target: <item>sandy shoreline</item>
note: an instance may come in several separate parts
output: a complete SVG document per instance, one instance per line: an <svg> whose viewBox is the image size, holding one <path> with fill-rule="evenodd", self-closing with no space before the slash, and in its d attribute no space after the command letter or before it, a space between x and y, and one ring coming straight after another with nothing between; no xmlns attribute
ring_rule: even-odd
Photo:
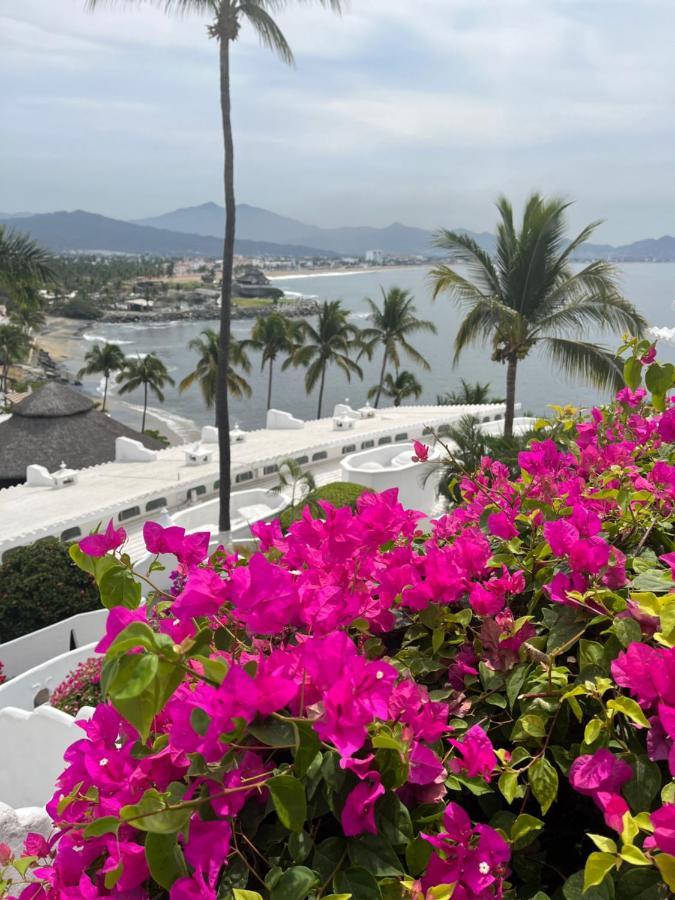
<svg viewBox="0 0 675 900"><path fill-rule="evenodd" d="M46 324L36 337L36 346L48 353L52 360L67 371L72 380L76 379L77 365L72 363L83 356L82 347L83 335L96 323L88 320L76 320L60 317L48 317ZM169 412L155 411L149 408L146 417L146 428L159 431L173 446L199 439L200 429L190 421L174 416ZM109 414L133 428L139 429L141 420L140 407L135 403L124 401L109 393L107 405ZM100 402L102 397L91 395L93 400ZM172 419L179 419L178 426L175 421L172 428Z"/></svg>
<svg viewBox="0 0 675 900"><path fill-rule="evenodd" d="M328 268L315 269L310 271L293 269L287 270L275 270L265 273L270 281L293 279L309 279L319 277L332 277L369 274L374 274L405 269L428 268L430 264L423 264L391 266L373 266L354 268Z"/></svg>

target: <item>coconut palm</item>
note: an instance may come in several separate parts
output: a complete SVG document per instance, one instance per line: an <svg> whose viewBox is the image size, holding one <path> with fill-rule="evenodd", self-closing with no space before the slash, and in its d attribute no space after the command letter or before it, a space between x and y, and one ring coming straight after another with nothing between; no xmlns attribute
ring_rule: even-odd
<svg viewBox="0 0 675 900"><path fill-rule="evenodd" d="M235 233L234 151L231 115L230 76L230 45L238 38L243 25L248 24L257 34L262 44L273 51L287 64L294 64L292 50L271 14L290 5L289 0L161 0L167 12L180 14L195 13L209 17L208 35L217 40L219 45L220 102L224 149L224 187L226 218L223 255L219 355L220 372L216 399L219 437L220 491L219 527L221 532L230 531L230 499L231 485L228 392L226 388L229 359L232 283ZM343 5L343 0L315 0L322 6L339 13ZM88 0L90 8L94 9L103 4L115 0Z"/></svg>
<svg viewBox="0 0 675 900"><path fill-rule="evenodd" d="M371 358L376 347L383 346L383 354L379 380L375 394L375 407L378 407L383 388L387 364L392 363L397 371L400 366L400 357L401 351L426 370L430 369L428 362L409 342L410 335L424 331L436 334L436 327L432 322L417 318L414 299L409 291L393 286L387 293L382 287L382 305L381 309L371 298L366 298L370 311L371 325L361 331L364 352Z"/></svg>
<svg viewBox="0 0 675 900"><path fill-rule="evenodd" d="M405 370L396 373L396 378L390 373L386 374L382 385L376 385L371 388L367 394L370 400L380 391L383 395L392 399L395 407L399 407L404 400L410 397L419 398L423 390L422 386L417 380L413 373Z"/></svg>
<svg viewBox="0 0 675 900"><path fill-rule="evenodd" d="M150 353L143 357L139 356L135 359L126 358L124 367L115 380L121 384L119 394L126 394L143 386L144 398L141 431L145 432L145 426L149 391L155 395L160 402L164 402L163 388L167 383L174 386L174 381L169 374L164 364L156 354Z"/></svg>
<svg viewBox="0 0 675 900"><path fill-rule="evenodd" d="M436 245L450 252L450 263L436 265L431 273L435 297L444 292L468 311L455 337L455 364L465 348L478 341L491 340L492 360L506 364L506 410L505 435L513 434L517 366L537 346L568 375L582 375L599 388L620 387L623 382L621 369L614 355L598 345L579 339L583 329L601 327L617 332L643 333L646 321L618 291L616 269L608 261L596 260L575 273L570 263L574 251L587 241L599 223L589 225L569 243L565 238L565 212L570 204L558 198L547 200L535 193L527 201L520 230L516 228L511 204L502 196L496 204L501 217L497 229L497 248L493 259L469 235L443 230L436 235ZM463 264L469 275L460 274L452 263Z"/></svg>
<svg viewBox="0 0 675 900"><path fill-rule="evenodd" d="M274 364L280 354L296 354L301 340L301 332L302 326L279 313L275 313L257 318L252 330L249 345L253 348L261 352L261 371L267 364L269 368L268 376L267 409L271 409L272 401L272 389Z"/></svg>
<svg viewBox="0 0 675 900"><path fill-rule="evenodd" d="M2 366L2 377L0 381L0 386L5 394L8 388L9 370L11 365L23 361L30 351L32 344L29 336L19 326L12 324L2 324L0 328L0 366Z"/></svg>
<svg viewBox="0 0 675 900"><path fill-rule="evenodd" d="M16 325L28 334L42 327L46 323L46 318L41 303L34 303L24 299L10 302L8 309L9 317L11 323ZM32 289L27 289L26 297L33 293Z"/></svg>
<svg viewBox="0 0 675 900"><path fill-rule="evenodd" d="M461 387L461 391L437 395L437 405L457 405L476 404L499 403L504 401L496 399L491 396L491 387L490 383L483 384L479 382L470 385L464 378L460 379Z"/></svg>
<svg viewBox="0 0 675 900"><path fill-rule="evenodd" d="M343 308L340 300L323 302L319 310L316 326L307 321L300 322L299 331L302 343L286 361L283 366L285 370L290 364L306 366L305 384L306 392L310 393L319 381L319 389L317 418L321 418L326 372L329 365L333 364L339 367L350 382L353 373L363 378L362 370L355 361L350 358L350 354L360 348L359 330L347 320L347 311Z"/></svg>
<svg viewBox="0 0 675 900"><path fill-rule="evenodd" d="M105 413L109 380L112 373L124 369L127 362L125 355L118 345L110 343L100 344L96 343L84 356L84 366L78 371L78 379L84 375L99 374L104 375L104 394L101 410Z"/></svg>
<svg viewBox="0 0 675 900"><path fill-rule="evenodd" d="M14 298L27 288L33 288L48 284L55 280L55 274L50 263L50 255L28 236L0 225L0 291Z"/></svg>
<svg viewBox="0 0 675 900"><path fill-rule="evenodd" d="M178 388L182 393L196 383L199 384L205 404L210 409L216 404L218 378L218 348L219 336L217 332L211 329L204 329L199 337L194 338L188 343L188 347L199 355L195 369L181 380ZM252 392L249 384L234 366L238 366L248 373L252 367L245 348L247 342L239 342L231 336L230 341L229 365L227 375L227 388L230 395L239 399L250 397Z"/></svg>

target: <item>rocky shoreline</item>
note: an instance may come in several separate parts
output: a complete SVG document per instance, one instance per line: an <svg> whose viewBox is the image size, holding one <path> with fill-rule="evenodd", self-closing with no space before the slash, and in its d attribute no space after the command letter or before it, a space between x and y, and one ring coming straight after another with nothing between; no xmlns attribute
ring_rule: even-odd
<svg viewBox="0 0 675 900"><path fill-rule="evenodd" d="M220 318L220 308L214 304L205 304L198 307L182 310L155 310L147 312L128 312L116 310L107 311L98 321L104 323L144 323L186 321L212 321ZM268 316L275 312L281 312L289 318L296 318L317 315L320 304L315 300L300 300L298 301L284 301L278 304L270 303L251 306L232 305L231 316L233 320L258 318Z"/></svg>

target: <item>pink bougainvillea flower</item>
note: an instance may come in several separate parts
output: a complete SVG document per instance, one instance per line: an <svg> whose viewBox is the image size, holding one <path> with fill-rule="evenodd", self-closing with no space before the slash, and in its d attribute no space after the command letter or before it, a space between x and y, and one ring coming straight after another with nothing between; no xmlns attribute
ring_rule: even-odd
<svg viewBox="0 0 675 900"><path fill-rule="evenodd" d="M197 814L190 819L188 837L184 844L184 852L187 862L196 870L204 874L206 881L210 888L215 888L218 875L229 853L232 830L230 823L223 820L204 821Z"/></svg>
<svg viewBox="0 0 675 900"><path fill-rule="evenodd" d="M485 781L489 781L497 765L497 760L492 743L486 732L479 725L475 725L467 731L462 740L449 739L452 745L458 753L460 758L454 757L450 762L451 771L457 772L464 771L468 777L482 777Z"/></svg>
<svg viewBox="0 0 675 900"><path fill-rule="evenodd" d="M643 365L650 365L656 358L657 353L655 344L652 344L649 348L647 352L639 359Z"/></svg>
<svg viewBox="0 0 675 900"><path fill-rule="evenodd" d="M565 519L546 522L544 526L544 537L549 544L554 555L560 557L568 555L573 547L579 540L580 534L578 529L572 522Z"/></svg>
<svg viewBox="0 0 675 900"><path fill-rule="evenodd" d="M0 865L6 865L10 862L13 857L13 853L10 847L5 843L0 843Z"/></svg>
<svg viewBox="0 0 675 900"><path fill-rule="evenodd" d="M654 677L659 668L665 665L667 651L660 648L655 648L639 642L634 642L612 662L611 667L612 676L619 686L626 688L634 695L643 706L650 706L659 697L659 690L655 682Z"/></svg>
<svg viewBox="0 0 675 900"><path fill-rule="evenodd" d="M231 588L230 583L226 581L216 572L209 568L192 568L182 589L171 608L171 614L181 620L189 620L195 617L212 616L216 615L224 604L230 598Z"/></svg>
<svg viewBox="0 0 675 900"><path fill-rule="evenodd" d="M296 582L290 572L269 562L263 554L257 553L251 557L248 566L235 568L231 574L231 593L230 600L237 616L251 632L266 635L278 634L286 628L299 623L300 602Z"/></svg>
<svg viewBox="0 0 675 900"><path fill-rule="evenodd" d="M426 891L438 885L456 885L453 895L468 900L493 896L502 897L502 886L508 871L507 867L510 857L509 846L497 831L486 825L473 825L465 811L456 804L450 803L446 808L443 819L443 824L446 830L437 835L421 834L424 839L431 844L434 850L421 881L422 889Z"/></svg>
<svg viewBox="0 0 675 900"><path fill-rule="evenodd" d="M418 441L413 441L414 454L412 457L412 462L424 462L428 461L430 448L426 445Z"/></svg>
<svg viewBox="0 0 675 900"><path fill-rule="evenodd" d="M654 828L653 834L645 840L645 847L651 848L655 847L662 852L675 856L675 804L671 803L664 805L650 814L651 822Z"/></svg>
<svg viewBox="0 0 675 900"><path fill-rule="evenodd" d="M109 612L106 621L106 632L104 636L95 647L95 652L102 654L106 652L119 634L133 622L143 622L147 623L147 606L142 606L134 610L119 606L115 606Z"/></svg>
<svg viewBox="0 0 675 900"><path fill-rule="evenodd" d="M109 552L115 550L125 542L127 536L124 528L115 530L112 519L110 520L105 531L90 535L82 539L79 543L80 550L87 555L93 557L103 557Z"/></svg>
<svg viewBox="0 0 675 900"><path fill-rule="evenodd" d="M385 795L385 787L381 782L379 772L372 771L348 794L341 815L341 821L344 834L349 837L367 833L377 834L378 830L375 818L375 806L379 797Z"/></svg>
<svg viewBox="0 0 675 900"><path fill-rule="evenodd" d="M207 885L200 873L196 872L192 877L184 877L179 879L171 886L169 894L170 900L216 900L217 895L215 890Z"/></svg>
<svg viewBox="0 0 675 900"><path fill-rule="evenodd" d="M173 555L185 566L194 566L204 561L207 555L210 538L209 532L198 532L191 534L186 534L185 529L178 526L170 526L166 528L155 522L145 522L143 530L144 541L149 552L155 554L166 554Z"/></svg>
<svg viewBox="0 0 675 900"><path fill-rule="evenodd" d="M446 770L437 755L428 747L415 740L411 746L409 757L409 783L423 785L444 782L446 775Z"/></svg>
<svg viewBox="0 0 675 900"><path fill-rule="evenodd" d="M50 847L48 841L39 833L29 832L25 839L24 846L24 850L27 855L40 858L44 858L48 856L50 852Z"/></svg>
<svg viewBox="0 0 675 900"><path fill-rule="evenodd" d="M647 392L644 388L638 388L634 391L627 387L625 387L616 393L616 400L620 403L631 408L635 408L639 406L642 401L646 396Z"/></svg>
<svg viewBox="0 0 675 900"><path fill-rule="evenodd" d="M609 750L603 748L590 755L583 755L574 760L569 771L569 780L574 790L583 795L591 797L603 813L608 826L619 832L623 829L623 815L630 810L627 804L620 794L621 789L633 776L633 769L628 763L615 757Z"/></svg>
<svg viewBox="0 0 675 900"><path fill-rule="evenodd" d="M487 521L487 525L490 532L494 535L504 540L510 540L518 535L518 531L514 523L513 515L501 510L500 512L489 514Z"/></svg>
<svg viewBox="0 0 675 900"><path fill-rule="evenodd" d="M673 579L675 580L675 552L671 552L660 556L659 559L666 564L670 568Z"/></svg>
<svg viewBox="0 0 675 900"><path fill-rule="evenodd" d="M662 414L657 426L658 433L663 440L669 443L675 443L675 407L671 407Z"/></svg>

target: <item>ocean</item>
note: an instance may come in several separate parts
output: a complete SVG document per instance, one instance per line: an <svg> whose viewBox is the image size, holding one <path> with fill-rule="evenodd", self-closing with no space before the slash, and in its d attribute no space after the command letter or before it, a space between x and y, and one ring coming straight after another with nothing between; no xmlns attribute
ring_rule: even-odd
<svg viewBox="0 0 675 900"><path fill-rule="evenodd" d="M420 318L431 319L437 327L437 335L422 333L411 338L413 344L426 358L432 370L424 371L408 360L402 364L414 372L425 389L419 403L434 403L437 394L458 389L461 377L470 382L490 382L494 396L504 396L505 367L490 361L490 347L478 346L466 350L457 367L452 367L453 343L463 312L445 297L432 301L427 268L404 268L370 272L291 277L275 280L275 284L286 291L318 296L322 299L342 299L355 325L367 325L367 306L363 298L381 299L381 291L396 286L412 291ZM77 353L67 365L73 372L80 368L85 351L97 340L119 343L126 354L155 352L163 359L176 384L193 368L194 355L186 346L204 328L217 326L206 321L144 324L92 324L76 345ZM525 414L545 415L549 404L573 404L584 407L609 399L582 380L567 380L545 356L536 350L518 368L517 397ZM675 263L634 263L621 266L622 291L654 326L675 327ZM150 405L175 431L188 437L194 433L194 425L213 424L214 412L205 407L198 386L182 394L168 385L163 406L151 397ZM335 403L348 400L354 408L365 404L368 388L377 382L382 355L376 351L373 361L360 360L365 378L348 381L338 369L328 369L323 414L330 413ZM282 370L279 360L273 379L273 405L303 419L316 417L318 388L308 397L304 389L304 369ZM248 378L253 390L253 398L243 401L231 400L231 419L247 430L265 426L267 371L261 372L259 356L252 354L253 369ZM121 397L128 402L116 408L115 414L133 427L139 427L142 392ZM621 338L598 330L584 333L581 338L614 348ZM238 320L233 323L233 333L239 338L249 337L253 320ZM659 342L659 355L663 360L675 363L675 343ZM99 378L85 378L85 389L96 396L101 390Z"/></svg>

